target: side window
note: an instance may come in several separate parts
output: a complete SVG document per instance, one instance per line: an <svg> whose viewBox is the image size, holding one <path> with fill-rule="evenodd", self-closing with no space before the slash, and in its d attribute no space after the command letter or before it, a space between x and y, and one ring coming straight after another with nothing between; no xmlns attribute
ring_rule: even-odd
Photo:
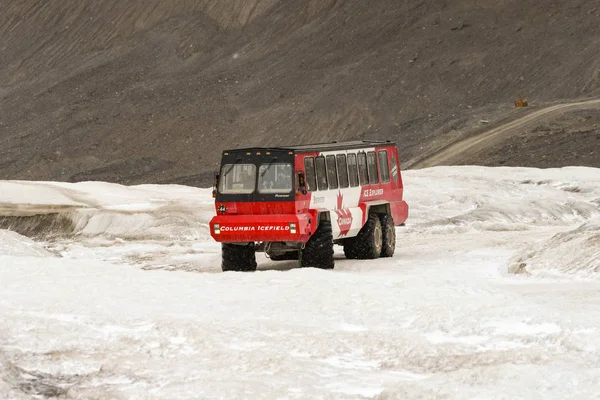
<svg viewBox="0 0 600 400"><path fill-rule="evenodd" d="M329 155L326 157L327 165L327 177L329 185L329 189L334 189L338 188L337 173L336 163L336 159L334 155Z"/></svg>
<svg viewBox="0 0 600 400"><path fill-rule="evenodd" d="M371 151L367 153L367 161L368 171L369 183L372 184L377 184L379 181L377 166L377 162L376 155L374 151Z"/></svg>
<svg viewBox="0 0 600 400"><path fill-rule="evenodd" d="M326 190L328 189L327 184L327 175L325 163L325 159L323 156L319 156L315 158L316 163L317 181L318 190Z"/></svg>
<svg viewBox="0 0 600 400"><path fill-rule="evenodd" d="M359 185L358 175L358 171L356 158L356 154L352 153L351 153L347 155L347 160L349 176L349 182L351 187L355 187Z"/></svg>
<svg viewBox="0 0 600 400"><path fill-rule="evenodd" d="M380 150L378 153L379 165L381 176L382 183L386 183L390 181L389 167L388 162L387 151L385 150Z"/></svg>
<svg viewBox="0 0 600 400"><path fill-rule="evenodd" d="M369 182L367 172L367 158L365 153L363 152L359 152L357 158L358 163L359 181L361 186L367 185Z"/></svg>
<svg viewBox="0 0 600 400"><path fill-rule="evenodd" d="M346 155L342 154L338 154L340 155L337 155L337 163L338 175L339 187L342 188L346 188L349 186L348 177L348 172L346 159Z"/></svg>
<svg viewBox="0 0 600 400"><path fill-rule="evenodd" d="M312 157L307 157L304 159L305 173L306 183L308 187L308 191L316 191L317 185L314 158Z"/></svg>
<svg viewBox="0 0 600 400"><path fill-rule="evenodd" d="M391 174L393 179L396 184L399 184L399 177L398 172L399 170L397 161L396 157L392 152L391 167Z"/></svg>

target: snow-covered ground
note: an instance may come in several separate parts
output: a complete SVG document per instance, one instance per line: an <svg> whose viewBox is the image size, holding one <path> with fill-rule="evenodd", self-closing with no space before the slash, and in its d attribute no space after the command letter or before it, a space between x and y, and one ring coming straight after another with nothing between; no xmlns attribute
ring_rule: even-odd
<svg viewBox="0 0 600 400"><path fill-rule="evenodd" d="M340 248L336 248L336 270L297 269L293 261L273 262L260 255L257 273L220 273L220 246L210 238L206 225L213 213L210 190L173 185L122 186L105 183L0 182L0 222L13 230L0 230L0 399L24 399L50 397L84 399L584 399L600 397L600 170L588 168L537 169L466 167L439 167L403 173L410 214L406 227L398 227L395 257L368 261L345 260Z"/></svg>

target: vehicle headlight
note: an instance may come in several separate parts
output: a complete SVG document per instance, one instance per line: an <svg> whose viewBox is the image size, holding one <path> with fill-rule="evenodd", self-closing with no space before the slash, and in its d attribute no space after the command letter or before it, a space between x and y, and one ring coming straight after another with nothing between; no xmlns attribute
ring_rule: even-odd
<svg viewBox="0 0 600 400"><path fill-rule="evenodd" d="M220 234L220 224L214 224L213 227L214 234Z"/></svg>
<svg viewBox="0 0 600 400"><path fill-rule="evenodd" d="M297 226L295 222L294 224L293 222L289 224L290 231L291 232L289 233L296 234L297 230Z"/></svg>

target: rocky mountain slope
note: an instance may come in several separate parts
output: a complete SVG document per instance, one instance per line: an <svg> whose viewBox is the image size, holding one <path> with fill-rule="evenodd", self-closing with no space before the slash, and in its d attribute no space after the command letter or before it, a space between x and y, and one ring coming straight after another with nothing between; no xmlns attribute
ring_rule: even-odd
<svg viewBox="0 0 600 400"><path fill-rule="evenodd" d="M430 0L177 0L170 1L66 0L59 3L36 0L3 0L0 9L0 179L70 180L104 180L123 183L170 182L208 186L222 149L236 146L291 144L303 142L354 139L391 139L398 142L406 166L422 155L480 128L482 123L516 117L526 111L512 106L518 92L524 95L532 107L600 96L600 6L596 0L481 1L477 0L436 1ZM506 144L488 154L464 159L462 163L532 165L544 154L548 156L540 166L585 165L600 166L600 157L594 154L583 157L563 146L585 149L600 133L600 114L583 110L540 125L528 150L517 151ZM547 137L557 129L569 132L572 125L589 133L564 139Z"/></svg>

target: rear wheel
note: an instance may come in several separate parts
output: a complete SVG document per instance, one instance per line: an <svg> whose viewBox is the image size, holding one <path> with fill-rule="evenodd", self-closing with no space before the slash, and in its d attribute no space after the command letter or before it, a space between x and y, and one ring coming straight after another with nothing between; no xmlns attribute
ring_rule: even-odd
<svg viewBox="0 0 600 400"><path fill-rule="evenodd" d="M361 229L356 237L350 238L344 241L344 253L347 259L374 259L380 257L382 251L383 241L383 234L380 220L377 214L369 214L367 221Z"/></svg>
<svg viewBox="0 0 600 400"><path fill-rule="evenodd" d="M380 214L380 220L382 227L382 242L381 257L392 257L394 253L396 240L395 229L394 221L392 216L388 214Z"/></svg>
<svg viewBox="0 0 600 400"><path fill-rule="evenodd" d="M300 266L307 268L334 269L334 263L333 236L332 234L331 221L321 221L316 231L306 244L304 248L300 250Z"/></svg>
<svg viewBox="0 0 600 400"><path fill-rule="evenodd" d="M222 243L222 271L230 271L251 272L256 270L257 264L255 254L255 245L253 242L245 245L241 245L228 243Z"/></svg>

